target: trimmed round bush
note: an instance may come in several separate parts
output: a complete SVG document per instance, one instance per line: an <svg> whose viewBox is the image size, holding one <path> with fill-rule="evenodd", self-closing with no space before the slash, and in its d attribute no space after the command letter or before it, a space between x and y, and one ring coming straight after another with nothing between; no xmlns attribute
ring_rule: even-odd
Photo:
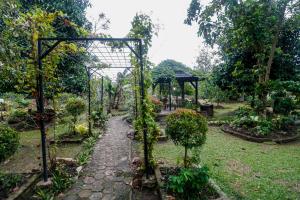
<svg viewBox="0 0 300 200"><path fill-rule="evenodd" d="M167 122L165 131L167 135L171 138L175 145L182 145L185 149L184 165L187 166L187 150L193 148L202 146L206 140L206 133L208 129L206 119L200 114L192 110L188 109L178 109L167 117Z"/></svg>
<svg viewBox="0 0 300 200"><path fill-rule="evenodd" d="M65 109L66 107L67 112L73 116L78 116L84 112L86 107L85 103L83 99L78 97L79 98L70 98L67 103Z"/></svg>
<svg viewBox="0 0 300 200"><path fill-rule="evenodd" d="M84 112L86 107L85 103L83 99L78 97L79 98L70 98L67 103L65 107L67 111L72 117L73 118L72 121L71 128L73 133L75 133L75 125L77 122L79 116Z"/></svg>
<svg viewBox="0 0 300 200"><path fill-rule="evenodd" d="M7 126L2 125L1 127L0 125L0 162L3 161L13 154L14 154L17 149L19 145L19 141L20 137L19 138L19 133Z"/></svg>

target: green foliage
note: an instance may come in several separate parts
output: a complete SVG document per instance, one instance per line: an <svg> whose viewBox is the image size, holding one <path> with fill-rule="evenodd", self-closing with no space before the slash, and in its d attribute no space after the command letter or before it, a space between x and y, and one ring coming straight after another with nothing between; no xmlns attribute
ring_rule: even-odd
<svg viewBox="0 0 300 200"><path fill-rule="evenodd" d="M74 133L75 129L75 125L78 119L79 115L80 115L85 111L86 107L84 100L82 98L76 97L78 98L70 98L67 103L65 107L66 111L73 117L72 122L72 130Z"/></svg>
<svg viewBox="0 0 300 200"><path fill-rule="evenodd" d="M180 145L185 148L185 152L184 165L187 166L187 150L193 148L200 147L205 143L206 137L206 133L208 129L206 119L200 114L192 110L186 109L178 109L167 117L166 134L171 138L175 145Z"/></svg>
<svg viewBox="0 0 300 200"><path fill-rule="evenodd" d="M4 198L8 197L8 194L15 188L19 185L22 180L21 176L16 174L4 174L0 172L0 197L4 197Z"/></svg>
<svg viewBox="0 0 300 200"><path fill-rule="evenodd" d="M71 186L73 182L74 182L72 178L72 174L68 173L67 168L67 166L65 166L62 164L58 164L55 169L52 173L52 181L53 185L52 185L51 189L54 194L58 194Z"/></svg>
<svg viewBox="0 0 300 200"><path fill-rule="evenodd" d="M19 142L20 138L19 133L12 129L4 125L0 125L0 162L1 162L8 158L9 156L13 155L18 148L19 146Z"/></svg>
<svg viewBox="0 0 300 200"><path fill-rule="evenodd" d="M240 107L235 113L235 117L231 124L236 127L241 127L251 132L255 132L253 134L263 135L267 135L277 131L283 130L284 131L290 131L292 126L294 126L295 118L292 116L279 115L275 115L275 117L270 117L266 118L256 114L256 113L252 108L248 107Z"/></svg>
<svg viewBox="0 0 300 200"><path fill-rule="evenodd" d="M151 46L153 35L157 35L158 27L153 23L151 18L147 15L143 14L136 14L133 19L131 23L132 26L128 35L129 37L138 38L142 39L142 54L143 64L147 67L144 67L144 90L145 98L142 103L138 101L139 114L138 118L134 122L134 127L137 134L141 139L143 136L143 130L147 130L148 152L148 156L151 166L154 167L153 147L155 143L160 132L159 128L154 119L153 106L152 106L147 92L150 86L152 85L150 72L149 65L145 65L145 63L149 63L147 56L148 51ZM140 71L141 68L139 60L138 61L136 57L132 57L131 62L135 68L133 72L137 79L133 80L133 84L132 85L133 89L136 93L138 98L141 98L141 87L135 86L138 84Z"/></svg>
<svg viewBox="0 0 300 200"><path fill-rule="evenodd" d="M176 194L176 198L183 199L192 200L196 200L200 198L200 193L207 187L209 179L208 171L208 167L203 167L201 168L189 168L181 169L180 173L178 175L174 176L170 176L168 183L168 187L172 192Z"/></svg>
<svg viewBox="0 0 300 200"><path fill-rule="evenodd" d="M148 157L151 165L153 168L155 164L153 155L153 151L154 145L157 141L160 131L159 127L155 121L154 119L153 106L149 101L148 97L145 101L145 107L143 108L145 113L144 120L143 118L139 116L137 120L134 121L134 128L136 132L137 136L137 139L142 140L144 135L143 136L144 124L142 123L145 123L145 125L147 128L147 132L148 152Z"/></svg>
<svg viewBox="0 0 300 200"><path fill-rule="evenodd" d="M86 136L88 133L88 127L84 124L77 124L79 125L75 125L75 132L81 135L82 136Z"/></svg>
<svg viewBox="0 0 300 200"><path fill-rule="evenodd" d="M107 116L104 114L103 109L99 109L98 111L93 111L91 115L91 117L94 123L94 126L97 127L104 128L107 121Z"/></svg>
<svg viewBox="0 0 300 200"><path fill-rule="evenodd" d="M53 200L55 196L62 192L71 187L74 182L73 176L72 172L70 172L67 165L60 163L59 162L51 172L52 177L52 181L53 185L50 186L52 187L46 188L39 188L36 192L35 196L39 199L44 200Z"/></svg>
<svg viewBox="0 0 300 200"><path fill-rule="evenodd" d="M153 106L153 112L156 113L160 113L162 109L163 104L162 103L160 100L152 96L151 95L150 99Z"/></svg>
<svg viewBox="0 0 300 200"><path fill-rule="evenodd" d="M191 25L196 22L199 25L198 36L203 37L206 43L212 46L216 43L219 47L219 53L223 62L213 69L214 82L223 90L227 90L242 94L251 95L260 100L258 112L262 113L267 105L265 100L268 94L269 90L261 90L268 84L269 80L287 81L290 80L295 81L299 80L299 63L298 58L300 41L299 37L300 31L299 26L300 22L298 13L299 11L297 2L284 0L272 1L254 0L236 1L212 1L208 4L203 4L197 0L192 0L187 15L186 24Z"/></svg>
<svg viewBox="0 0 300 200"><path fill-rule="evenodd" d="M8 119L8 123L10 123L11 124L20 122L25 121L28 119L29 115L27 111L23 109L15 109L17 110L12 110L12 111L9 115Z"/></svg>
<svg viewBox="0 0 300 200"><path fill-rule="evenodd" d="M192 70L182 63L176 61L174 60L168 59L159 63L157 66L153 68L151 72L152 74L153 82L157 81L159 79L174 79L175 77L175 72L177 71L181 71L185 72L190 73Z"/></svg>
<svg viewBox="0 0 300 200"><path fill-rule="evenodd" d="M93 151L93 146L96 144L98 136L100 135L96 134L92 136L91 136L84 141L83 146L83 150L77 155L76 159L79 164L79 165L83 165L87 163L89 159L91 154Z"/></svg>

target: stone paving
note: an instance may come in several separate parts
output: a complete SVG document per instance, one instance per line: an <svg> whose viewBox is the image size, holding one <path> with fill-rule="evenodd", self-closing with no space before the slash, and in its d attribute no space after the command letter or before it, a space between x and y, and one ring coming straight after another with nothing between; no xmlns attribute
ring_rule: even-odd
<svg viewBox="0 0 300 200"><path fill-rule="evenodd" d="M130 162L131 150L131 142L129 138L127 138L127 134L130 128L128 126L122 119L122 117L118 116L110 118L105 135L96 143L91 161L83 170L82 174L72 188L68 191L63 199L68 200L125 200L130 199L131 191L129 184L131 180Z"/></svg>

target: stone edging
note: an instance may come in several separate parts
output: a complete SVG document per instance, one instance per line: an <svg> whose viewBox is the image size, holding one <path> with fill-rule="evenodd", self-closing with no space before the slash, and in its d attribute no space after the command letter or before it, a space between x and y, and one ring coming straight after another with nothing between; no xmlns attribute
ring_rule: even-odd
<svg viewBox="0 0 300 200"><path fill-rule="evenodd" d="M155 176L157 180L158 186L158 191L161 200L167 200L167 195L164 190L160 189L163 187L162 178L162 176L158 165L154 170ZM220 188L215 182L214 180L210 178L208 183L210 187L211 187L217 192L219 196L220 197L215 200L228 200L229 198L227 196Z"/></svg>
<svg viewBox="0 0 300 200"><path fill-rule="evenodd" d="M286 143L294 141L298 139L299 137L299 135L290 136L285 138L274 138L260 137L262 138L252 136L250 135L245 134L233 128L228 125L223 125L221 128L222 131L226 133L228 133L243 139L250 141L259 143L266 142L270 142L270 141L278 143Z"/></svg>
<svg viewBox="0 0 300 200"><path fill-rule="evenodd" d="M32 177L29 178L26 183L21 186L18 191L14 193L7 198L7 200L21 200L26 199L26 195L31 192L32 187L38 182L40 177L41 177L41 174L33 174Z"/></svg>

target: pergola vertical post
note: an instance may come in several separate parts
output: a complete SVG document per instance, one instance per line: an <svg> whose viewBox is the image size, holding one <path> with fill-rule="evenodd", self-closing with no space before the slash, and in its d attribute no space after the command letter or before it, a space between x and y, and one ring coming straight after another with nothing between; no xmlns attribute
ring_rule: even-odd
<svg viewBox="0 0 300 200"><path fill-rule="evenodd" d="M103 101L104 93L104 78L102 75L101 80L101 108L103 113L104 107L104 99Z"/></svg>
<svg viewBox="0 0 300 200"><path fill-rule="evenodd" d="M44 100L43 81L43 77L42 58L42 45L41 40L38 40L38 67L37 86L37 96L38 94L37 103L37 108L39 115L39 120L41 135L41 145L42 151L43 171L43 178L45 182L48 181L47 161L46 150L46 135L44 117Z"/></svg>
<svg viewBox="0 0 300 200"><path fill-rule="evenodd" d="M170 79L168 83L169 97L169 111L171 111L172 102L171 99L171 81Z"/></svg>
<svg viewBox="0 0 300 200"><path fill-rule="evenodd" d="M90 69L91 68L87 67L88 83L88 122L89 130L89 134L90 136L92 131L91 128L92 130L91 123L91 74Z"/></svg>
<svg viewBox="0 0 300 200"><path fill-rule="evenodd" d="M134 104L135 108L134 106L135 112L135 119L139 118L138 117L138 102L137 87L137 75L138 74L134 73L134 94L135 98L134 96L135 100L135 106Z"/></svg>
<svg viewBox="0 0 300 200"><path fill-rule="evenodd" d="M198 109L198 80L196 80L195 83L195 100L196 112Z"/></svg>
<svg viewBox="0 0 300 200"><path fill-rule="evenodd" d="M144 156L146 173L146 177L148 180L150 172L149 169L148 150L147 132L146 128L147 129L145 118L145 97L144 78L144 74L143 57L142 40L139 40L139 55L140 69L141 83L140 81L141 87L141 110L143 129L144 147Z"/></svg>

